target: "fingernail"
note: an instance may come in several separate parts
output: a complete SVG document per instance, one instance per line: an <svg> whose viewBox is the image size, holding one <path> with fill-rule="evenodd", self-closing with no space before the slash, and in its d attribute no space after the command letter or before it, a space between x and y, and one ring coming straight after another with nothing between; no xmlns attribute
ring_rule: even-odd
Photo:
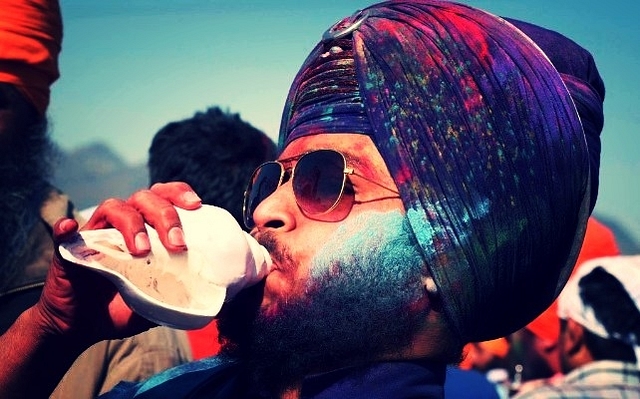
<svg viewBox="0 0 640 399"><path fill-rule="evenodd" d="M182 199L186 202L195 203L199 203L201 202L201 198L194 192L189 191L182 194Z"/></svg>
<svg viewBox="0 0 640 399"><path fill-rule="evenodd" d="M70 219L65 219L60 222L60 227L64 232L71 230L73 225L74 225L74 221Z"/></svg>
<svg viewBox="0 0 640 399"><path fill-rule="evenodd" d="M141 232L135 235L135 245L137 250L141 252L145 252L150 251L151 248L149 239L148 235L144 232Z"/></svg>
<svg viewBox="0 0 640 399"><path fill-rule="evenodd" d="M168 237L169 243L175 246L181 247L185 247L186 245L184 238L183 230L179 227L174 227L170 229L168 233Z"/></svg>

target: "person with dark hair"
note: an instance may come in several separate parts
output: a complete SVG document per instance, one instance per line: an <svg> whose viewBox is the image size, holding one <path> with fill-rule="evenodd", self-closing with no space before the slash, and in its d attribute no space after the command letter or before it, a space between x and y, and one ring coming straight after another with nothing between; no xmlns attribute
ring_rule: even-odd
<svg viewBox="0 0 640 399"><path fill-rule="evenodd" d="M198 112L188 119L168 123L155 134L149 149L148 165L150 185L173 181L182 181L188 183L200 197L203 203L220 207L230 212L242 227L242 197L246 184L255 168L264 162L275 159L276 155L276 145L266 134L241 119L240 115L225 112L218 107L212 107L203 112Z"/></svg>
<svg viewBox="0 0 640 399"><path fill-rule="evenodd" d="M47 111L49 103L50 87L59 77L58 60L62 39L62 21L58 2L50 0L0 0L0 188L0 308L0 333L4 333L24 311L39 301L54 249L52 234L55 222L61 217L72 218L79 223L85 223L67 196L51 185L56 148L48 133ZM82 354L58 384L50 398L91 398L110 389L122 380L143 380L156 373L191 360L187 337L184 332L161 327L124 340L108 340L97 343ZM10 351L10 346L3 346L2 352ZM29 382L37 386L40 382L35 379ZM13 395L0 395L4 397L17 397Z"/></svg>
<svg viewBox="0 0 640 399"><path fill-rule="evenodd" d="M512 375L512 379L515 383L514 390L527 391L544 380L562 377L562 370L560 366L559 345L560 321L557 315L557 299L551 306L525 327L513 333L509 337L511 347L507 357ZM573 272L577 271L582 264L592 259L620 255L620 251L613 231L603 223L591 215L588 222L585 237Z"/></svg>
<svg viewBox="0 0 640 399"><path fill-rule="evenodd" d="M543 383L548 383L552 378L562 378L558 348L558 337L560 330L560 322L557 316L557 299L545 311L524 327L509 335L498 340L470 344L466 348L466 355L460 367L477 370L487 374L488 378L500 380L501 384L513 395L517 392L525 392ZM573 271L577 270L581 264L594 258L619 255L620 251L613 231L593 215L588 221L584 239Z"/></svg>
<svg viewBox="0 0 640 399"><path fill-rule="evenodd" d="M230 212L240 226L244 226L242 216L242 199L247 182L255 169L261 164L275 158L277 149L275 143L264 133L247 122L242 120L239 115L223 111L218 107L212 107L203 112L197 112L190 118L168 123L155 134L149 149L148 165L150 184L180 181L188 183L201 199L203 204L218 206ZM187 331L193 358L198 359L218 353L220 348L216 321L200 329Z"/></svg>
<svg viewBox="0 0 640 399"><path fill-rule="evenodd" d="M589 52L556 32L507 20L470 6L438 0L398 0L375 4L341 20L326 31L295 76L283 111L277 160L263 164L254 172L245 194L243 219L252 236L269 251L274 264L266 278L237 294L218 314L220 331L225 340L222 354L170 370L140 384L121 383L105 398L191 397L244 398L442 398L447 364L460 361L463 344L504 336L524 326L551 304L564 285L577 258L590 212L594 208L600 146L599 141L604 90ZM45 376L49 385L84 343L73 340L80 332L98 339L137 333L150 324L126 306L112 285L55 255L42 299L26 313L0 339L0 344L15 348L0 360L0 391L43 396L47 386L31 389L24 380L44 372L31 367L44 357L54 359ZM176 208L197 209L202 201L184 183L162 183L123 199L109 199L100 205L85 228L115 227L133 255L147 255L151 246L144 222L154 227L168 252L188 252ZM72 220L62 219L54 230L59 243L70 239L78 229Z"/></svg>
<svg viewBox="0 0 640 399"><path fill-rule="evenodd" d="M591 397L596 398L640 398L640 256L619 256L594 259L582 265L575 276L571 278L558 299L558 315L560 319L559 353L561 367L566 374L562 379L543 385L517 396L522 399Z"/></svg>

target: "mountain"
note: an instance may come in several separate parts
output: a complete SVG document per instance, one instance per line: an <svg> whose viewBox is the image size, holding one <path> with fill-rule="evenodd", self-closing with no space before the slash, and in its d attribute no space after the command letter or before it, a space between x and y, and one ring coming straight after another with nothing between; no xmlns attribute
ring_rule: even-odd
<svg viewBox="0 0 640 399"><path fill-rule="evenodd" d="M129 165L109 147L102 143L94 143L69 152L61 152L54 176L54 184L68 194L78 209L83 209L96 205L106 198L113 197L125 198L138 189L147 187L148 181L148 173L145 165Z"/></svg>

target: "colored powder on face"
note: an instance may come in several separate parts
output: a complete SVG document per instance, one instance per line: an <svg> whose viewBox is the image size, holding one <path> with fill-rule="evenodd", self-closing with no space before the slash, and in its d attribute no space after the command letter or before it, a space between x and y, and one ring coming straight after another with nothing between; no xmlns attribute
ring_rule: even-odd
<svg viewBox="0 0 640 399"><path fill-rule="evenodd" d="M407 218L399 210L386 213L374 212L366 212L343 224L320 250L312 262L308 286L311 291L319 289L326 292L327 286L342 287L338 291L351 291L349 287L360 290L379 291L377 296L385 301L384 308L402 307L410 302L418 300L424 293L420 279L426 272L416 241L411 233ZM371 293L361 295L371 296Z"/></svg>
<svg viewBox="0 0 640 399"><path fill-rule="evenodd" d="M429 309L426 291L422 283L425 267L406 217L399 211L385 212L366 212L347 219L320 249L311 263L309 276L304 295L279 305L277 317L259 316L252 328L251 343L245 354L249 363L254 364L256 376L268 384L277 381L295 380L318 370L330 370L376 360L409 346L419 330L423 328Z"/></svg>

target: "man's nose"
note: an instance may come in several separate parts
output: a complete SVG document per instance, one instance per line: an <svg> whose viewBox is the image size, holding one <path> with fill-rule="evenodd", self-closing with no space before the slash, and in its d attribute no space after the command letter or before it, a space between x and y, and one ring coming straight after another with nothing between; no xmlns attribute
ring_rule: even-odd
<svg viewBox="0 0 640 399"><path fill-rule="evenodd" d="M291 182L289 181L280 186L270 195L261 202L255 209L253 215L253 221L257 229L277 229L280 231L287 231L295 228L296 218L301 213L296 203Z"/></svg>

